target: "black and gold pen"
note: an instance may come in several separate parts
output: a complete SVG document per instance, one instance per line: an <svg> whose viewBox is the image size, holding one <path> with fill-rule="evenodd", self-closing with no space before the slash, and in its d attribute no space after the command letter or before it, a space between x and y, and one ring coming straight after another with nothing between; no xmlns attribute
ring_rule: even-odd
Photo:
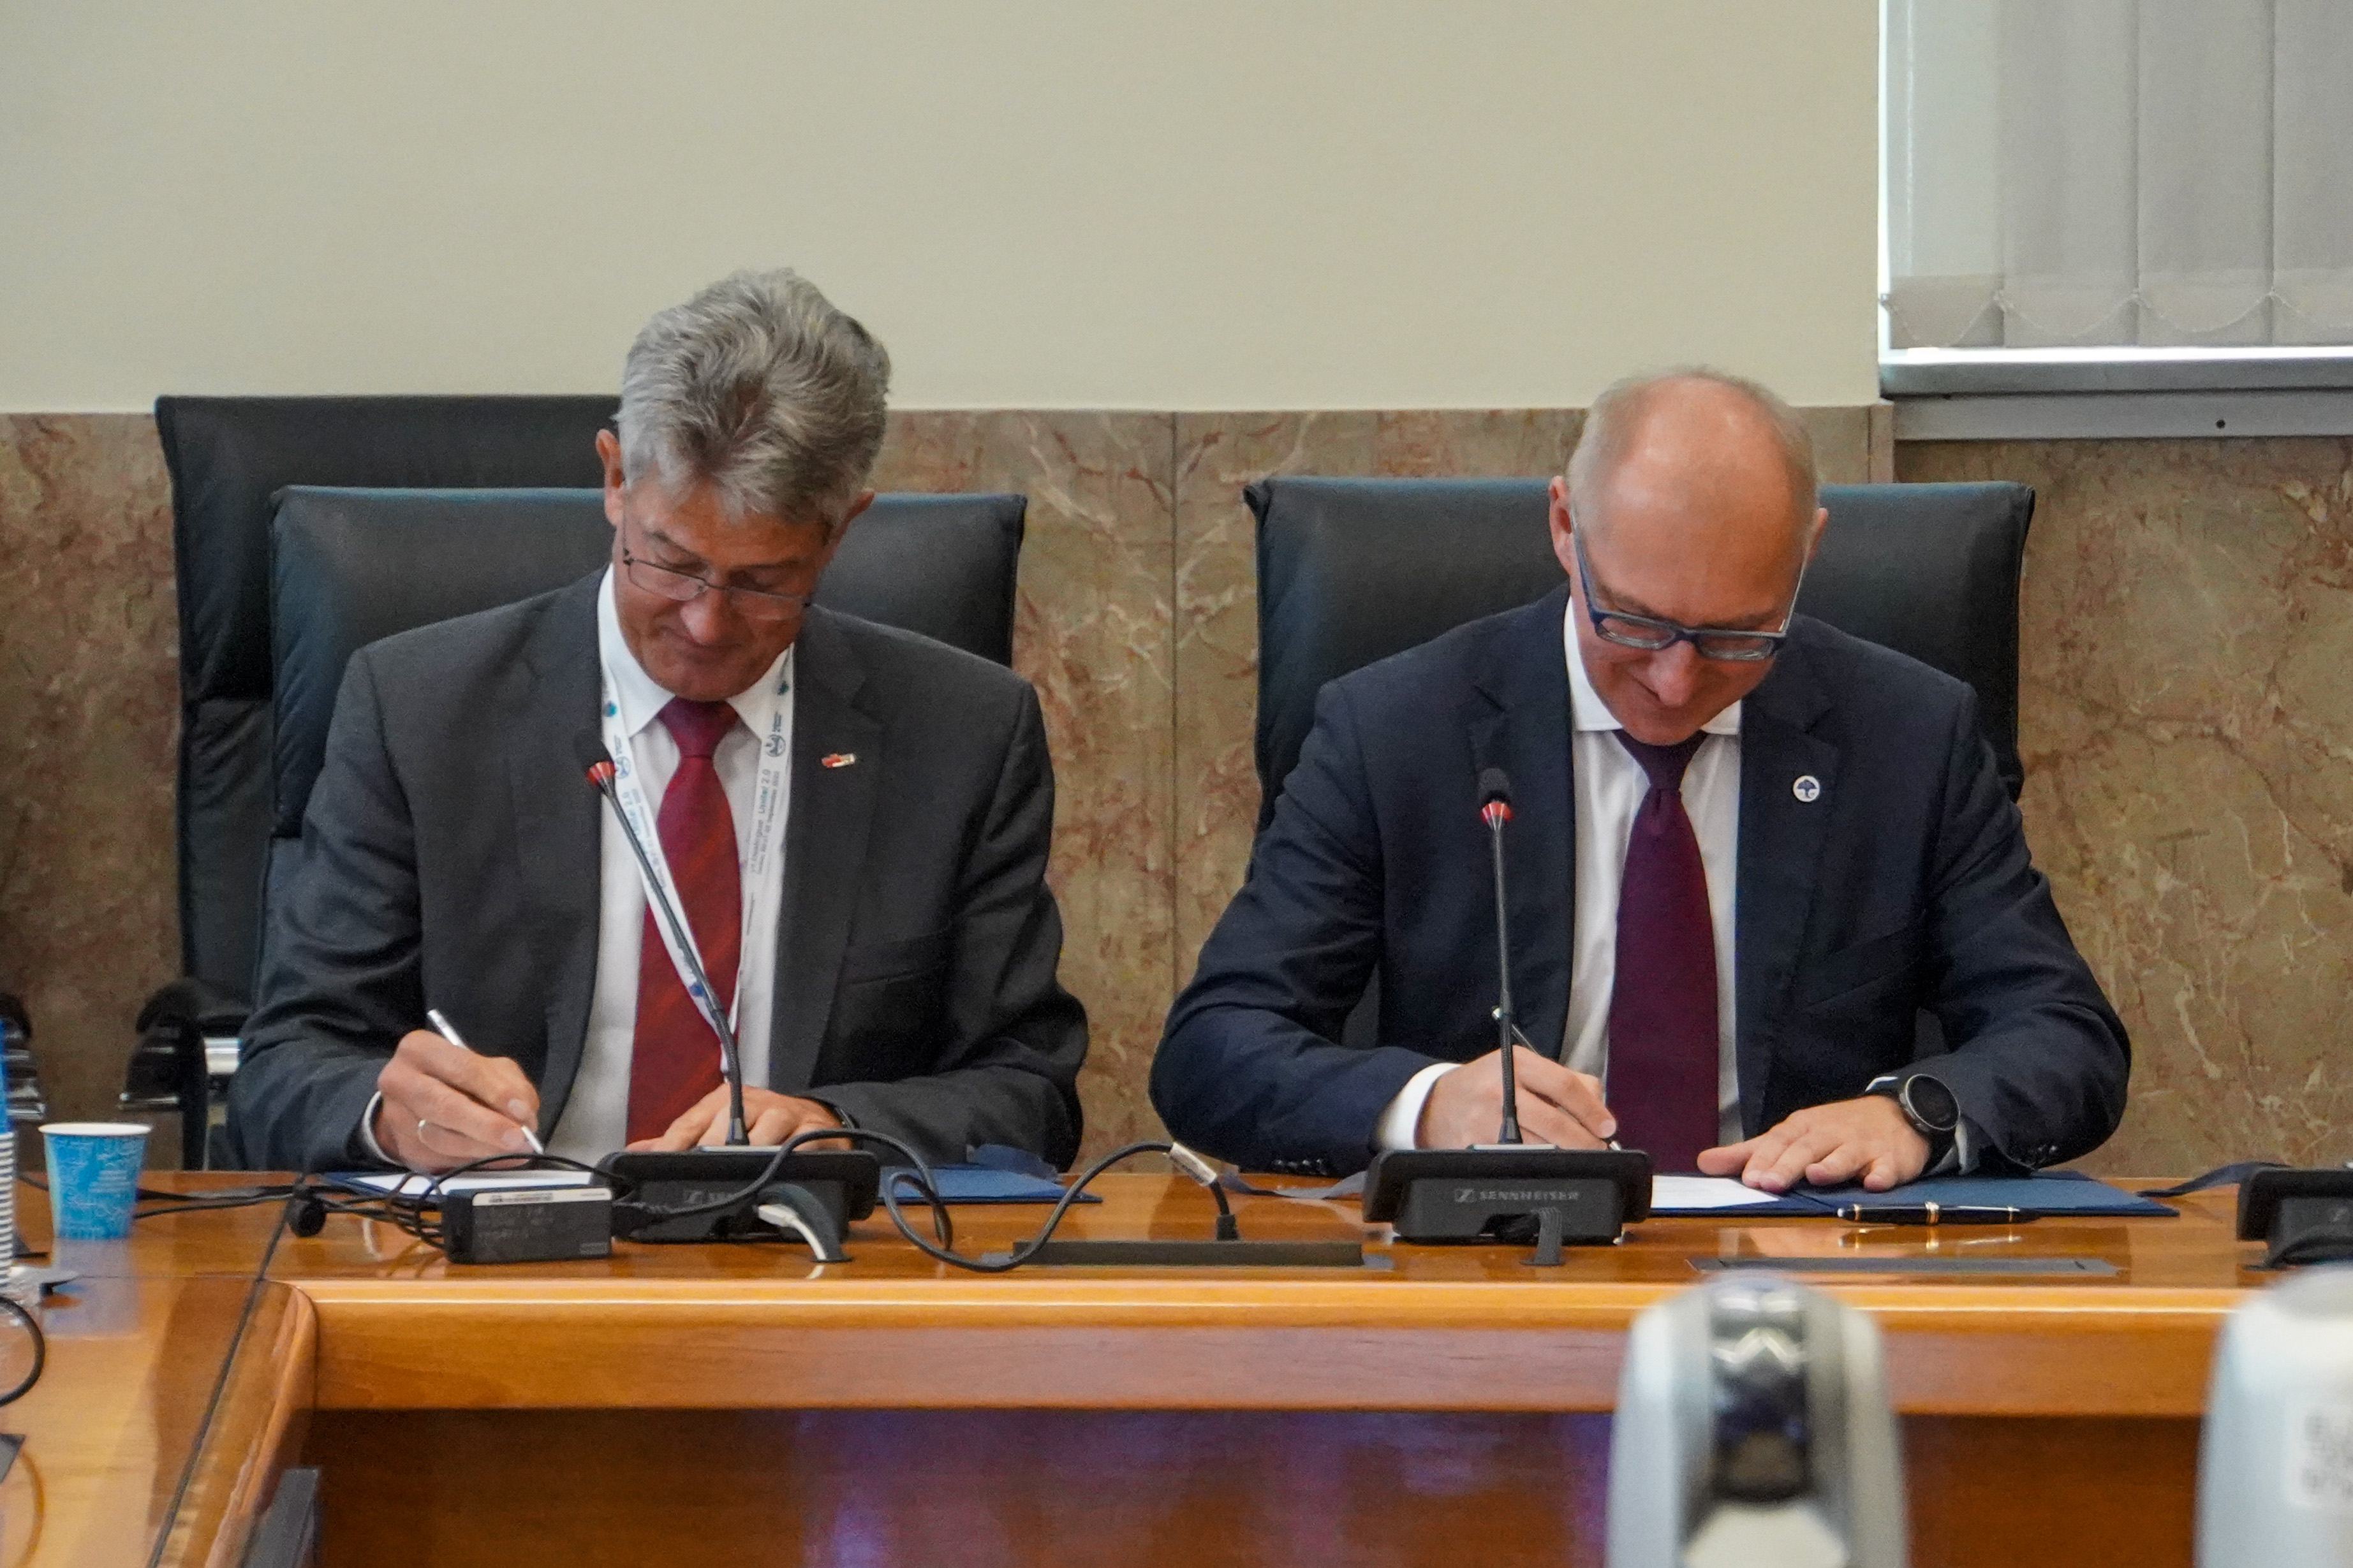
<svg viewBox="0 0 2353 1568"><path fill-rule="evenodd" d="M1858 1224L1923 1226L1947 1225L2004 1225L2029 1222L2040 1216L2014 1207L2001 1206L1941 1205L1932 1202L1918 1205L1880 1205L1851 1204L1837 1207L1838 1218Z"/></svg>

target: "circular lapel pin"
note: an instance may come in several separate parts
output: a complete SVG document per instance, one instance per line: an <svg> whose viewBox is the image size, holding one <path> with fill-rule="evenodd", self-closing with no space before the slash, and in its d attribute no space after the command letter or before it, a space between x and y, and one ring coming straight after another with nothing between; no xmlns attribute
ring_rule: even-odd
<svg viewBox="0 0 2353 1568"><path fill-rule="evenodd" d="M1821 786L1815 775L1806 774L1798 777L1792 784L1792 794L1799 802L1810 804L1816 800L1821 793Z"/></svg>

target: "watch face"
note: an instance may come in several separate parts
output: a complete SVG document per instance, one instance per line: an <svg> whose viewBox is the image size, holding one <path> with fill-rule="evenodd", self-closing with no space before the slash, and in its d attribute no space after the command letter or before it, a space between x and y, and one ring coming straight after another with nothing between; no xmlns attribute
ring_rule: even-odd
<svg viewBox="0 0 2353 1568"><path fill-rule="evenodd" d="M1926 1130L1939 1132L1950 1131L1957 1128L1959 1118L1957 1101L1951 1090L1939 1080L1926 1074L1915 1074L1907 1079L1902 1086L1900 1102L1913 1120Z"/></svg>

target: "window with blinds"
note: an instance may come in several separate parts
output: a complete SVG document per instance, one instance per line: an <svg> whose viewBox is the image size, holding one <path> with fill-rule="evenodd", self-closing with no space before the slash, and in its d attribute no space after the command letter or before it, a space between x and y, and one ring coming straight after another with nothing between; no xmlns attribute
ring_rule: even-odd
<svg viewBox="0 0 2353 1568"><path fill-rule="evenodd" d="M2177 349L2194 353L2294 345L2353 345L2353 0L1885 0L1885 286L1883 300L1891 360L1915 350Z"/></svg>

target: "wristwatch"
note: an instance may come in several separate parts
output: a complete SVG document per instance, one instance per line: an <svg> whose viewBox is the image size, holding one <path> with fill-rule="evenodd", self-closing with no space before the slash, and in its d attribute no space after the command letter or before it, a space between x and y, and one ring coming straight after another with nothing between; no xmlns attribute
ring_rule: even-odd
<svg viewBox="0 0 2353 1568"><path fill-rule="evenodd" d="M1929 1143L1928 1169L1933 1170L1953 1146L1961 1116L1957 1098L1944 1082L1926 1072L1883 1075L1868 1086L1865 1093L1893 1099L1912 1127Z"/></svg>

